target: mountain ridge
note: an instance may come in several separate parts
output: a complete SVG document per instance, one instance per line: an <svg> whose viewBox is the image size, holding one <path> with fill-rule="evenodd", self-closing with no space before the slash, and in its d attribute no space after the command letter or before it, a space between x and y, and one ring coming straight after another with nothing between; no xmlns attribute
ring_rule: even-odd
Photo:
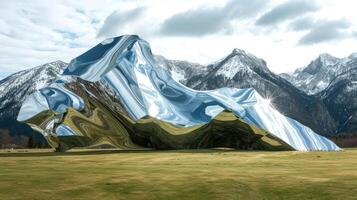
<svg viewBox="0 0 357 200"><path fill-rule="evenodd" d="M295 105L306 104L298 107L306 113L301 116L313 113L317 113L321 112L318 119L315 119L315 125L310 126L317 131L316 126L323 120L322 126L334 132L322 132L327 135L331 135L339 133L355 133L357 127L355 127L357 115L353 110L356 107L353 98L357 95L353 92L347 100L341 100L341 95L346 96L346 90L350 90L354 91L355 78L352 74L355 74L356 69L352 67L350 71L346 71L338 77L331 81L333 84L318 94L310 95L300 89L292 83L282 74L278 75L270 71L265 61L243 50L235 48L229 55L211 64L205 65L178 60L170 60L157 54L153 57L160 67L164 69L172 75L174 79L191 88L202 90L213 89L219 87L240 87L238 88L253 86L265 97L272 97L272 103L281 112L288 116L295 118L299 113L292 112ZM35 86L28 80L17 85L24 85L29 84L22 89L19 87L13 87L9 90L5 90L4 82L11 82L16 86L16 76L24 79L32 76L26 76L25 72L36 74L42 73L35 73L40 67L57 63L62 70L67 66L67 63L60 61L55 61L27 70L21 71L0 80L0 87L4 92L0 99L5 99L0 107L0 135L1 129L5 130L7 122L4 122L2 115L14 118L17 114L19 107L19 103L23 101L23 96L40 87L44 84L50 84L51 81L41 81ZM353 53L343 60L345 64L357 58L357 53ZM235 69L236 64L243 60L246 63ZM322 59L319 57L334 57L330 55L321 54L317 59ZM306 125L306 121L313 121L310 119L302 120L298 119ZM60 74L59 70L54 69L53 74ZM300 99L303 103L296 103L294 99ZM51 75L49 79L53 81L55 77ZM229 60L231 60L230 65L226 65ZM355 62L350 65L356 66ZM15 130L19 133L24 131ZM344 111L350 107L349 111ZM244 69L242 72L238 69ZM19 124L15 124L14 126L19 126Z"/></svg>
<svg viewBox="0 0 357 200"><path fill-rule="evenodd" d="M316 131L327 135L332 134L328 131L336 128L334 123L325 106L321 100L306 94L302 91L283 78L269 70L265 61L243 50L233 49L231 53L213 64L210 64L205 67L210 70L190 74L187 79L180 82L191 88L201 90L208 90L225 87L242 88L254 87L263 97L271 99L274 106L285 115L295 119L312 128ZM312 116L311 113L317 113L317 116ZM168 67L164 67L164 69L168 69Z"/></svg>

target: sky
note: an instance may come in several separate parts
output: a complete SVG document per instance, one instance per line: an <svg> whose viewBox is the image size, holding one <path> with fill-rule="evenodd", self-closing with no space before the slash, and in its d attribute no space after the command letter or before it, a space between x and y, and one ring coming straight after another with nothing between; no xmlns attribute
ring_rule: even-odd
<svg viewBox="0 0 357 200"><path fill-rule="evenodd" d="M345 57L357 51L357 1L351 0L226 0L219 1L213 0L154 0L150 1L140 0L100 0L96 1L86 0L57 0L0 0L0 79L12 73L56 60L69 61L107 38L127 34L135 34L149 42L153 53L161 55L169 59L184 60L197 63L207 64L227 56L235 47L244 50L266 60L268 67L275 73L291 72L297 68L305 66L320 54L328 53L337 57Z"/></svg>

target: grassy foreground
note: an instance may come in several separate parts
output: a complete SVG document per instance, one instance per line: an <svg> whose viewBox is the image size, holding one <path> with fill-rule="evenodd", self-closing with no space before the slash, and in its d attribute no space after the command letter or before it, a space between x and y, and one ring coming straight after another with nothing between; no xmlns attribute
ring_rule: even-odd
<svg viewBox="0 0 357 200"><path fill-rule="evenodd" d="M14 153L0 152L0 199L128 199L240 199L357 199L357 149L348 149L342 152L310 152L306 153L298 152L229 151L219 150L177 151L72 151L64 153L40 152Z"/></svg>

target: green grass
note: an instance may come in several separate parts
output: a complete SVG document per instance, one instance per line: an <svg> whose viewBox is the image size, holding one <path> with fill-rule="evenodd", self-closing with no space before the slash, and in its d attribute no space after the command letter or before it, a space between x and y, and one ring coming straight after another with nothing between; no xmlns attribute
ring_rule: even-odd
<svg viewBox="0 0 357 200"><path fill-rule="evenodd" d="M0 199L47 199L161 199L165 200L184 199L297 199L341 199L345 200L357 198L357 149L348 149L342 152L292 152L237 151L219 150L176 151L103 151L79 150L63 153L39 152L9 153L5 151L0 153Z"/></svg>

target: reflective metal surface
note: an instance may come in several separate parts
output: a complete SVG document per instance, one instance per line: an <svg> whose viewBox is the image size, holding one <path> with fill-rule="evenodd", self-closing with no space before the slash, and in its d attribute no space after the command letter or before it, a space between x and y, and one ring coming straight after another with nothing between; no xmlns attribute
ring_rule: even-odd
<svg viewBox="0 0 357 200"><path fill-rule="evenodd" d="M72 80L72 76L91 82L98 82L112 92L116 99L122 103L126 111L132 119L138 120L146 116L150 116L180 126L190 126L208 123L217 115L224 110L229 110L249 124L255 125L268 131L288 144L295 149L303 151L310 150L341 150L331 141L315 133L311 129L292 119L284 116L274 109L268 100L263 98L252 88L243 89L225 88L208 91L195 91L177 82L164 70L156 66L148 43L137 36L129 35L105 40L96 46L80 56L72 60L68 68L64 71L62 79L67 80ZM66 81L58 81L50 87L44 88L28 97L21 109L18 120L24 121L46 110L50 110L57 113L65 113L69 106L80 113L85 107L85 102L81 97L70 91L64 86ZM58 125L54 134L63 136L79 134L66 125Z"/></svg>

